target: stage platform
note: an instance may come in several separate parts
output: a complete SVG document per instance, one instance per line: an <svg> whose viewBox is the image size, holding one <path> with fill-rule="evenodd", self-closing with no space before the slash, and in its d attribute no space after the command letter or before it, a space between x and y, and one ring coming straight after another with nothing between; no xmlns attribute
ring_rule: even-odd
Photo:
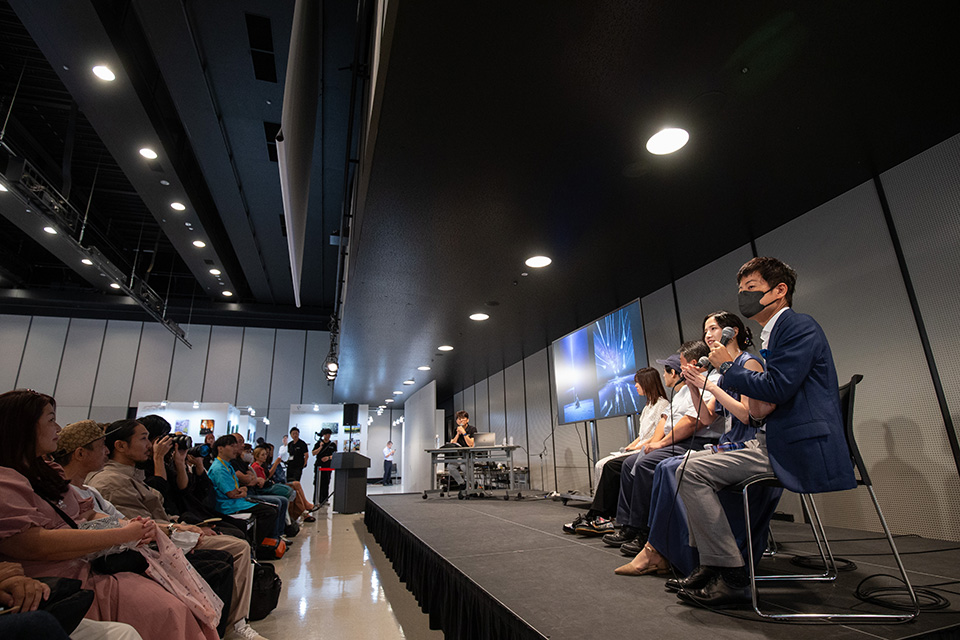
<svg viewBox="0 0 960 640"><path fill-rule="evenodd" d="M858 625L786 624L759 621L751 609L735 610L726 615L684 605L663 588L664 578L616 576L612 570L626 561L617 550L604 546L599 539L562 534L561 525L579 513L577 508L546 500L422 498L421 494L368 496L364 522L436 628L442 629L449 640L575 639L652 637L661 640L710 636L711 640L754 638L803 639L830 634L831 640L880 638L884 640L960 638L960 584L945 584L938 593L949 601L949 608L921 613L915 622L897 625ZM856 599L853 593L862 579L873 574L898 574L882 534L827 527L835 555L856 562L857 570L842 573L835 584L802 583L760 587L761 602L773 609L809 611L818 606L862 612L888 611ZM896 541L915 587L960 581L960 544L904 535ZM777 571L799 572L789 558L816 552L808 525L774 521L773 530L781 551L761 564L761 573Z"/></svg>

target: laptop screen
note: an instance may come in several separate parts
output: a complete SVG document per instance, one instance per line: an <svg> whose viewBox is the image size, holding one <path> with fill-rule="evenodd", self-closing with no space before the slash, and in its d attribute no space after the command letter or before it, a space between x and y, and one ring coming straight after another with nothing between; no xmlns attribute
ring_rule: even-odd
<svg viewBox="0 0 960 640"><path fill-rule="evenodd" d="M475 434L474 441L474 447L495 446L496 444L496 434L492 432L479 432Z"/></svg>

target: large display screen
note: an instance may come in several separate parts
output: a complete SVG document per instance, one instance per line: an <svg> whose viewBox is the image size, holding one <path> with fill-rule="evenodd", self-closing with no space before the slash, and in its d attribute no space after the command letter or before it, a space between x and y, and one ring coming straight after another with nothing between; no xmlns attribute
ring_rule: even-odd
<svg viewBox="0 0 960 640"><path fill-rule="evenodd" d="M558 403L558 422L563 424L631 414L641 411L645 400L637 394L633 378L638 369L647 366L639 299L558 340L553 343L555 386Z"/></svg>

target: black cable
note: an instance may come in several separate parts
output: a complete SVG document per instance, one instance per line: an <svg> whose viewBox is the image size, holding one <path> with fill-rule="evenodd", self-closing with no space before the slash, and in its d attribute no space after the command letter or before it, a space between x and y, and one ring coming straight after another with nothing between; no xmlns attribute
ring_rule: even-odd
<svg viewBox="0 0 960 640"><path fill-rule="evenodd" d="M826 570L822 556L806 555L803 556L795 556L791 558L790 563L796 566L809 569L820 570ZM856 570L858 568L855 563L845 558L834 556L833 558L837 572L847 572Z"/></svg>
<svg viewBox="0 0 960 640"><path fill-rule="evenodd" d="M908 590L902 579L886 574L873 574L863 579L856 588L854 594L859 600L887 608L902 611L913 611L915 607ZM951 605L950 601L933 590L925 588L914 588L913 591L916 596L920 611L935 611L945 609ZM877 587L867 588L864 584L875 578L889 578L897 582L898 586Z"/></svg>

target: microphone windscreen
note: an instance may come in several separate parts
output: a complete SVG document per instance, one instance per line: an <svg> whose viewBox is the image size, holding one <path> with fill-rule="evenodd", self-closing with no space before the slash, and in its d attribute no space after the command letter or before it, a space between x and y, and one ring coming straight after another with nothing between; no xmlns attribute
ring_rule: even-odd
<svg viewBox="0 0 960 640"><path fill-rule="evenodd" d="M702 356L698 361L698 367L702 368L706 368L710 366L710 362L708 357L706 356Z"/></svg>

